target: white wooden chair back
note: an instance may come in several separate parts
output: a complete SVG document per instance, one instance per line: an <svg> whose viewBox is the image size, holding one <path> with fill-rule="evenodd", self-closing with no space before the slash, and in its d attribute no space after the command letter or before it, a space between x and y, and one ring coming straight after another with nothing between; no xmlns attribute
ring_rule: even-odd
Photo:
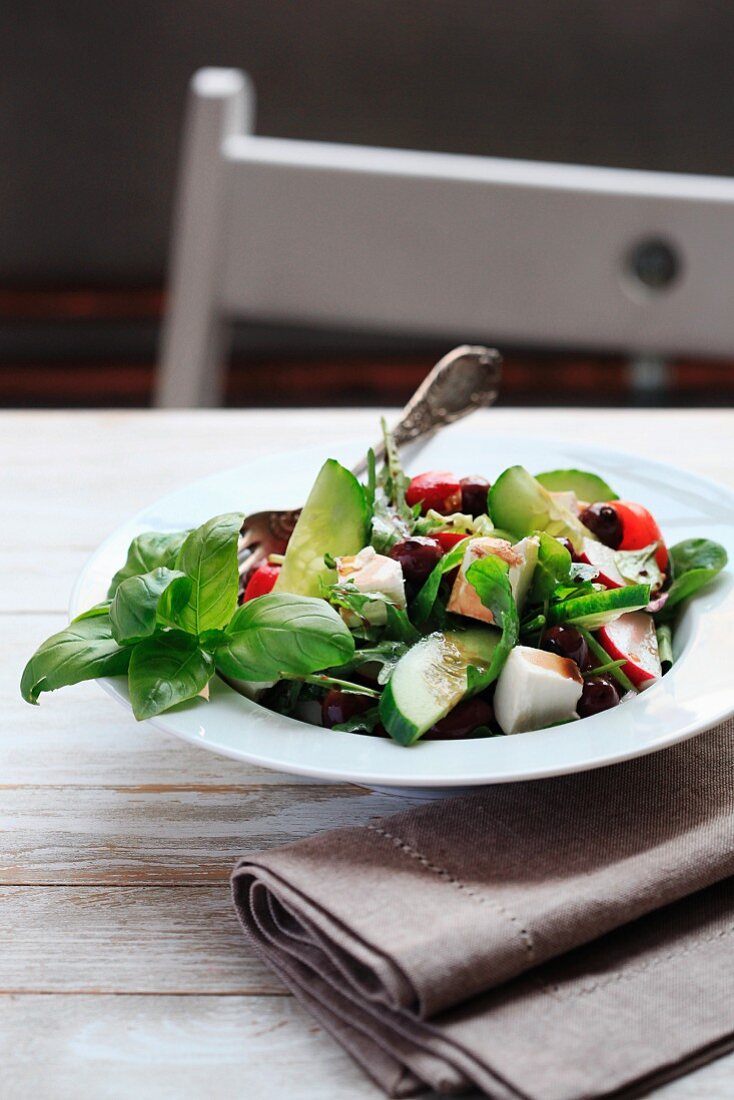
<svg viewBox="0 0 734 1100"><path fill-rule="evenodd" d="M155 399L160 406L217 405L222 399L229 322L236 317L442 336L458 340L610 349L635 355L697 353L724 355L734 353L734 179L565 165L276 139L252 135L253 95L247 77L237 70L203 69L192 80L179 184L170 274L170 290Z"/></svg>

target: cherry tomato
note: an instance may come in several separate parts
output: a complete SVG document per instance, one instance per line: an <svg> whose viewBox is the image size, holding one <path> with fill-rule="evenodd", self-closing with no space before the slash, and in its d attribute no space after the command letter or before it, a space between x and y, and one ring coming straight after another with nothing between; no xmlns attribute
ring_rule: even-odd
<svg viewBox="0 0 734 1100"><path fill-rule="evenodd" d="M458 543L467 538L466 534L447 530L434 532L431 537L437 541L445 553L452 549Z"/></svg>
<svg viewBox="0 0 734 1100"><path fill-rule="evenodd" d="M410 483L406 492L406 501L411 507L420 502L424 515L430 508L442 514L448 514L460 511L462 499L462 492L460 480L452 473L443 471L429 471L413 478Z"/></svg>
<svg viewBox="0 0 734 1100"><path fill-rule="evenodd" d="M660 541L661 545L656 554L656 560L659 567L663 572L667 568L668 560L668 552L663 540L662 534L656 521L649 511L642 505L632 502L614 501L609 504L616 512L622 524L622 540L618 548L622 550L631 550L642 549L656 541Z"/></svg>
<svg viewBox="0 0 734 1100"><path fill-rule="evenodd" d="M282 566L265 562L258 567L251 575L246 586L242 602L244 603L250 600L268 593L274 588Z"/></svg>

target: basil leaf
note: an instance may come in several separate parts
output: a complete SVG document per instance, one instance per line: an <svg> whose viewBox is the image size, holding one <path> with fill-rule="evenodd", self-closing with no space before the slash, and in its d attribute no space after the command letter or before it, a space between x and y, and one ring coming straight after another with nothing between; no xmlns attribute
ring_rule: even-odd
<svg viewBox="0 0 734 1100"><path fill-rule="evenodd" d="M667 593L668 598L664 606L655 616L657 622L667 622L675 617L674 610L712 580L727 564L728 556L724 547L714 541L702 538L685 540L669 548L673 581Z"/></svg>
<svg viewBox="0 0 734 1100"><path fill-rule="evenodd" d="M42 643L26 665L21 680L21 694L26 701L35 704L42 692L55 690L61 687L98 677L118 674L126 671L131 650L120 648L112 636L110 620L108 615L100 613L71 624Z"/></svg>
<svg viewBox="0 0 734 1100"><path fill-rule="evenodd" d="M173 567L177 555L189 532L146 532L137 536L130 544L125 565L113 576L108 592L108 598L112 599L119 585L127 578L147 573L158 567Z"/></svg>
<svg viewBox="0 0 734 1100"><path fill-rule="evenodd" d="M214 663L210 655L200 649L196 638L179 631L168 631L139 642L133 649L128 672L130 699L134 715L139 720L151 718L177 704L195 698L209 681L214 671Z"/></svg>
<svg viewBox="0 0 734 1100"><path fill-rule="evenodd" d="M527 600L529 606L542 605L551 599L559 585L568 584L571 577L572 561L570 553L558 540L544 532L538 532L539 541L538 558Z"/></svg>
<svg viewBox="0 0 734 1100"><path fill-rule="evenodd" d="M128 578L121 583L115 594L109 612L113 636L122 645L138 641L153 634L161 621L169 621L188 600L193 583L184 573L160 567L148 573Z"/></svg>
<svg viewBox="0 0 734 1100"><path fill-rule="evenodd" d="M186 574L193 583L187 603L176 613L175 620L177 625L190 634L198 635L208 630L221 629L227 625L237 605L239 583L237 550L239 533L245 517L242 513L227 513L213 518L189 534L182 546L176 560L176 568Z"/></svg>
<svg viewBox="0 0 734 1100"><path fill-rule="evenodd" d="M101 616L108 615L111 604L111 600L106 600L97 604L76 616L71 623L76 623L84 620Z"/></svg>
<svg viewBox="0 0 734 1100"><path fill-rule="evenodd" d="M510 651L517 644L519 637L519 618L509 579L509 564L497 557L490 555L471 564L466 575L467 580L475 589L483 605L492 612L494 623L502 632L488 668L481 672L471 665L467 672L468 695L474 694L490 685L499 675Z"/></svg>
<svg viewBox="0 0 734 1100"><path fill-rule="evenodd" d="M411 619L420 626L429 618L437 599L441 582L445 574L460 566L463 560L468 542L468 538L458 543L440 559L418 593L411 607Z"/></svg>
<svg viewBox="0 0 734 1100"><path fill-rule="evenodd" d="M226 640L215 646L214 652L217 668L226 675L236 678L260 681L278 679L283 676L303 676L328 668L338 667L353 659L355 652L354 639L339 614L322 599L278 593L270 593L242 605L236 612L226 630Z"/></svg>

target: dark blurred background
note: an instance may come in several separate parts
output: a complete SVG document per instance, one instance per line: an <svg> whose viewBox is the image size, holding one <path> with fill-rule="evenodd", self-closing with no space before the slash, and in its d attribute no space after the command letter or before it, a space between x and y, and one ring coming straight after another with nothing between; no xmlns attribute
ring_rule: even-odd
<svg viewBox="0 0 734 1100"><path fill-rule="evenodd" d="M156 354L179 138L187 84L195 69L210 64L247 69L257 89L256 133L278 136L626 167L734 175L734 6L679 0L643 4L605 0L528 0L516 4L461 0L126 0L121 2L25 0L0 6L0 405L142 405L148 403ZM441 340L247 326L238 328L228 393L231 404L321 404L398 402L405 397L445 345ZM548 348L511 349L504 403L635 404L651 399L631 384L628 363L584 347L571 354ZM656 404L732 404L734 380L731 362L671 363Z"/></svg>

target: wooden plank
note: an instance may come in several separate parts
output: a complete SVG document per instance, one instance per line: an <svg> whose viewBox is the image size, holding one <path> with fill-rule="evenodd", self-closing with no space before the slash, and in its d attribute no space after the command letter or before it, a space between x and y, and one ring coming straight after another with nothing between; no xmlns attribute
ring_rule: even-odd
<svg viewBox="0 0 734 1100"><path fill-rule="evenodd" d="M0 861L0 885L46 884L69 885L195 885L205 883L225 883L238 855L291 841L324 829L365 823L405 807L405 799L345 786L269 784L261 787L243 784L203 785L192 782L181 785L146 784L136 787L0 786L0 830L5 837Z"/></svg>
<svg viewBox="0 0 734 1100"><path fill-rule="evenodd" d="M92 549L121 522L162 495L193 480L267 454L323 442L326 431L333 440L347 439L357 431L375 434L378 415L374 410L348 414L340 420L322 412L232 413L136 412L0 413L0 468L14 470L4 489L3 546L24 555L35 544L48 561L49 551L60 546Z"/></svg>
<svg viewBox="0 0 734 1100"><path fill-rule="evenodd" d="M59 613L65 615L69 601L69 596L76 578L90 556L91 548L56 546L51 555L45 547L29 547L25 550L0 546L0 575L6 582L0 585L0 615L19 613ZM33 537L33 532L29 530L29 537Z"/></svg>
<svg viewBox="0 0 734 1100"><path fill-rule="evenodd" d="M304 1100L378 1100L384 1095L292 997L49 996L0 997L0 1094L7 1100L54 1096L55 1100L195 1100L205 1096L223 1100L265 1100L278 1095ZM730 1100L734 1095L734 1056L729 1055L652 1093L659 1100Z"/></svg>
<svg viewBox="0 0 734 1100"><path fill-rule="evenodd" d="M374 434L379 411L369 410L168 412L0 413L0 464L14 473L4 486L3 545L7 551L45 555L57 547L91 549L126 518L161 495L192 480L263 455L320 442ZM468 430L541 434L631 449L652 458L674 457L701 473L730 482L734 415L731 411L625 410L497 410L475 415ZM671 440L684 440L684 452L679 455ZM125 470L123 478L111 471Z"/></svg>
<svg viewBox="0 0 734 1100"><path fill-rule="evenodd" d="M77 993L256 994L286 995L286 990L278 978L255 956L236 919L227 885L193 888L0 887L0 993Z"/></svg>
<svg viewBox="0 0 734 1100"><path fill-rule="evenodd" d="M0 1095L6 1100L52 1097L56 1100L196 1100L207 1096L222 1100L265 1100L275 1096L294 1097L300 1100L379 1100L383 1095L292 998L83 996L50 996L0 997Z"/></svg>

